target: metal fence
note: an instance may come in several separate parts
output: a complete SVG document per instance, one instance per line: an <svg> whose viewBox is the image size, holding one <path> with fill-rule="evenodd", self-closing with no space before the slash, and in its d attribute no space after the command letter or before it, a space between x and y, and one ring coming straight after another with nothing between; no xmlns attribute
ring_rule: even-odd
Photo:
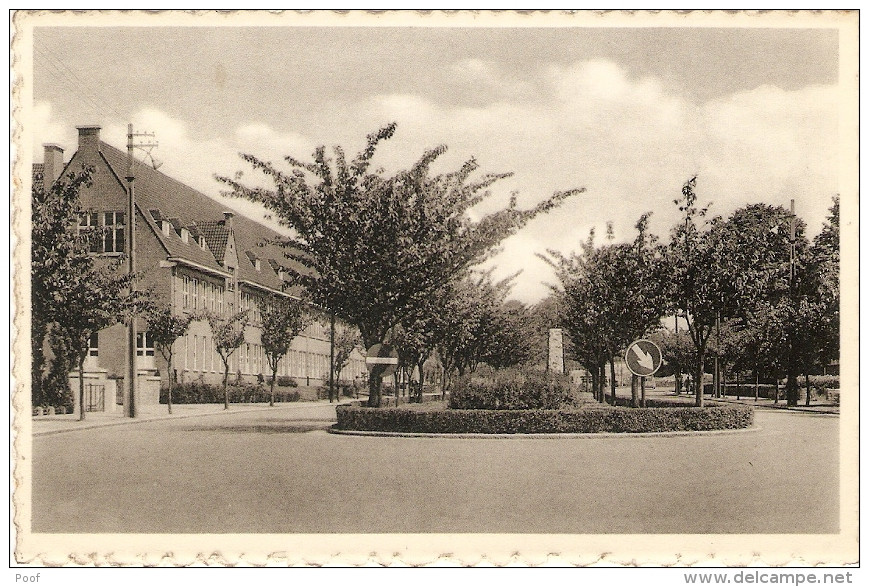
<svg viewBox="0 0 869 587"><path fill-rule="evenodd" d="M85 384L85 408L86 412L90 412L105 411L105 386L101 384Z"/></svg>

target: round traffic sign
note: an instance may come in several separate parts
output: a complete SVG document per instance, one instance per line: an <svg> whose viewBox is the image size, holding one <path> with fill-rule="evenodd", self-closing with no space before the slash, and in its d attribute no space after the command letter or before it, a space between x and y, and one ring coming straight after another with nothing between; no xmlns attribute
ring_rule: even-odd
<svg viewBox="0 0 869 587"><path fill-rule="evenodd" d="M660 368L662 360L662 356L660 348L652 341L645 339L640 339L631 343L628 347L625 354L625 362L629 370L635 375L643 377L652 375Z"/></svg>
<svg viewBox="0 0 869 587"><path fill-rule="evenodd" d="M367 350L366 365L370 373L370 377L387 377L391 375L395 372L398 361L398 356L396 351L392 346L384 344L375 344Z"/></svg>

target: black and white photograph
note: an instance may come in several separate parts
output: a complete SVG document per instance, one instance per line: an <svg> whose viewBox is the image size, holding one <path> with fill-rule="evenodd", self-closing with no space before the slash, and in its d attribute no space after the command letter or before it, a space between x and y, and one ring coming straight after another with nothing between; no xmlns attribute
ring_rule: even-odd
<svg viewBox="0 0 869 587"><path fill-rule="evenodd" d="M17 11L10 14L13 269L11 563L22 566L520 566L773 567L858 566L858 233L858 11L682 12L530 11L239 12ZM678 583L717 581L679 573Z"/></svg>

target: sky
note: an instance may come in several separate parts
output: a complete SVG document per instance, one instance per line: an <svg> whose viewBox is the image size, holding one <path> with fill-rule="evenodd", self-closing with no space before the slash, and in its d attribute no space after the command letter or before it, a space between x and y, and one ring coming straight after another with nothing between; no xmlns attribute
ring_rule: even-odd
<svg viewBox="0 0 869 587"><path fill-rule="evenodd" d="M277 162L287 155L307 160L317 145L341 145L350 154L363 148L366 135L394 120L399 125L395 137L381 146L374 161L389 171L410 167L426 149L442 144L449 147L434 171L452 171L474 156L482 173L513 172L513 176L494 185L492 197L471 212L478 216L504 206L512 191L518 191L520 207L530 207L557 191L583 187L587 189L502 243L502 251L492 260L497 278L521 271L511 295L530 304L547 295L554 275L536 255L552 249L567 253L577 249L593 227L601 237L608 220L613 222L616 240L632 240L634 224L643 212L653 212L651 230L664 239L679 217L674 201L685 181L696 174L700 203L712 202L712 212L726 216L742 205L758 202L787 206L792 197L810 237L819 232L838 185L839 39L836 29L599 28L137 27L39 27L34 33L34 158L41 162L41 143L58 143L71 155L76 147L76 125L100 124L104 141L124 149L127 122L157 135L160 170L211 196L220 197L214 175L253 174L238 157L239 151ZM242 213L259 214L252 205L231 201Z"/></svg>

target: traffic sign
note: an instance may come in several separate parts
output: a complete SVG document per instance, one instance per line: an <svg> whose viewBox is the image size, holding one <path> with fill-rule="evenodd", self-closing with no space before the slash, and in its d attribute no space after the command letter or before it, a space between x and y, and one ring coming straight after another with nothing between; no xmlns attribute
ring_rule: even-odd
<svg viewBox="0 0 869 587"><path fill-rule="evenodd" d="M366 365L372 377L388 377L394 373L398 362L398 356L396 350L389 345L383 344L376 344L368 349L366 359Z"/></svg>
<svg viewBox="0 0 869 587"><path fill-rule="evenodd" d="M625 359L626 367L635 375L642 377L647 377L652 375L660 368L662 360L662 356L660 348L652 341L644 339L640 339L631 343L626 350Z"/></svg>

